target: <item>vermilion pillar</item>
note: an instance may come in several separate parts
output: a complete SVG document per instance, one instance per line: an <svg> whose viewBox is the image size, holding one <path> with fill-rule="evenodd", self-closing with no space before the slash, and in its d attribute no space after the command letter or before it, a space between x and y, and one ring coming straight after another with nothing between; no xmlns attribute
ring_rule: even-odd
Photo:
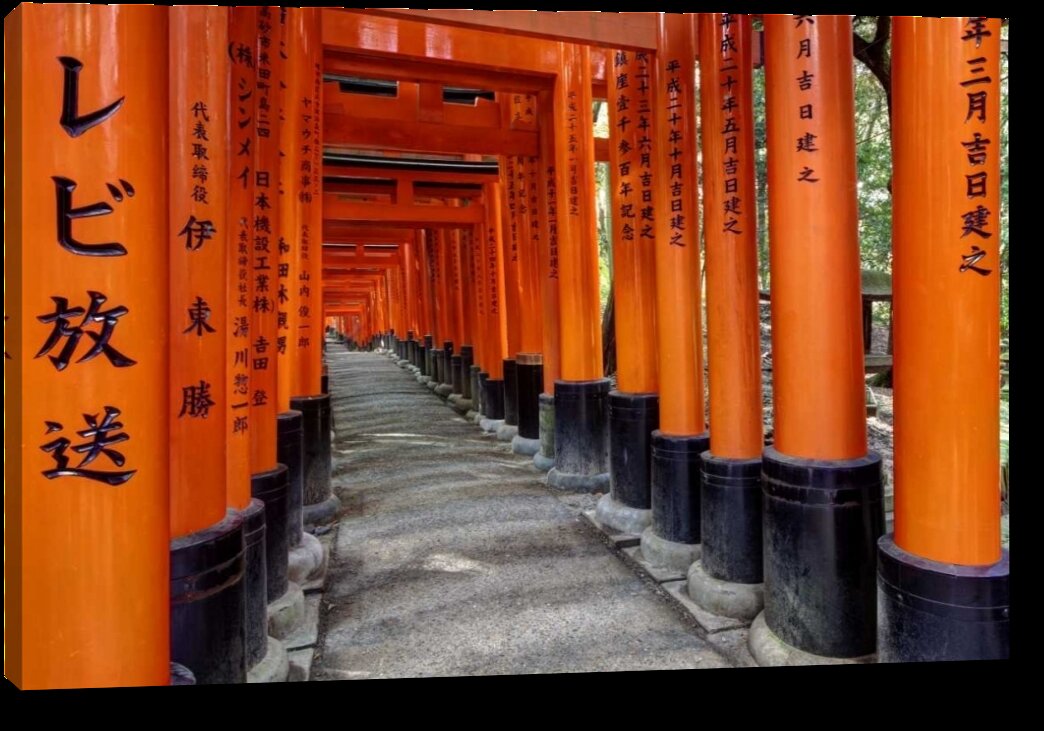
<svg viewBox="0 0 1044 731"><path fill-rule="evenodd" d="M434 374L432 362L436 324L434 287L435 249L432 230L425 229L417 231L420 276L419 283L423 340L423 356L420 364L422 377L425 383L431 380Z"/></svg>
<svg viewBox="0 0 1044 731"><path fill-rule="evenodd" d="M6 348L5 503L5 675L22 689L166 685L170 682L170 524L168 383L168 252L172 235L167 192L168 12L147 6L48 5L26 4L5 19L5 232L6 314L11 332Z"/></svg>
<svg viewBox="0 0 1044 731"><path fill-rule="evenodd" d="M228 325L226 268L229 231L227 224L229 92L228 9L179 6L169 11L169 169L170 376L168 386L171 453L171 658L192 669L198 683L233 683L246 681L243 517L233 510L226 518L226 458L228 390L224 367ZM201 596L199 585L219 587Z"/></svg>
<svg viewBox="0 0 1044 731"><path fill-rule="evenodd" d="M509 441L517 435L518 417L518 377L516 357L521 347L521 322L525 315L521 310L519 271L520 267L521 208L524 204L521 200L519 174L519 158L515 156L501 157L500 176L502 231L502 258L504 266L504 306L507 313L506 322L507 349L503 364L504 384L504 426L498 430L498 440Z"/></svg>
<svg viewBox="0 0 1044 731"><path fill-rule="evenodd" d="M546 211L540 198L538 182L541 177L540 161L535 157L520 157L517 164L518 200L520 217L519 236L519 271L518 280L521 329L519 351L516 355L518 392L518 431L512 442L513 452L531 456L540 451L539 426L540 396L543 390L543 324L541 294L540 249L542 245L542 221ZM534 122L536 118L535 96L525 96L523 100L524 110L532 110Z"/></svg>
<svg viewBox="0 0 1044 731"><path fill-rule="evenodd" d="M651 523L650 465L652 432L659 426L658 365L656 343L655 225L653 139L657 135L651 82L653 58L646 52L618 51L610 55L613 70L609 82L610 158L609 163L612 198L614 307L617 362L617 390L609 394L610 464L610 493L599 501L596 515L602 523L625 533L640 534Z"/></svg>
<svg viewBox="0 0 1044 731"><path fill-rule="evenodd" d="M503 253L502 240L503 236L501 203L502 195L500 183L487 183L485 193L486 217L482 240L481 272L480 276L485 293L486 315L485 360L482 364L486 377L482 387L483 419L481 423L485 431L494 431L502 425L504 418L504 386L503 363L507 348L507 335Z"/></svg>
<svg viewBox="0 0 1044 731"><path fill-rule="evenodd" d="M752 83L752 23L749 15L707 13L699 15L700 73L703 148L704 238L706 243L707 317L711 434L709 451L702 454L701 525L701 557L689 571L688 591L692 599L711 612L751 620L763 609L762 574L761 454L763 447L759 300L757 258L754 125Z"/></svg>
<svg viewBox="0 0 1044 731"><path fill-rule="evenodd" d="M537 115L541 129L539 168L536 180L537 192L543 211L539 229L541 238L538 256L542 326L542 350L543 390L539 399L539 420L540 450L534 456L534 466L543 471L549 471L554 465L555 456L554 395L555 382L560 378L560 328L559 313L558 204L556 150L563 140L555 140L558 136L552 111L554 96L551 91L543 91L537 97Z"/></svg>
<svg viewBox="0 0 1044 731"><path fill-rule="evenodd" d="M879 605L882 610L877 648L882 661L973 659L1006 659L1009 654L1009 575L1007 550L1002 550L1000 532L999 388L1000 208L1000 21L983 17L928 18L896 17L893 22L894 148L893 276L895 321L895 533L879 540Z"/></svg>
<svg viewBox="0 0 1044 731"><path fill-rule="evenodd" d="M453 405L464 395L466 375L463 364L464 360L464 346L468 341L465 328L465 306L463 252L463 237L461 229L453 229L451 233L451 244L449 252L450 264L450 285L452 305L453 342L455 351L450 357L450 378L451 390L448 397Z"/></svg>
<svg viewBox="0 0 1044 731"><path fill-rule="evenodd" d="M433 231L434 250L432 259L436 308L435 359L435 376L433 389L441 395L447 395L450 381L448 367L453 348L452 323L453 318L450 277L450 252L452 245L448 229L439 228Z"/></svg>
<svg viewBox="0 0 1044 731"><path fill-rule="evenodd" d="M270 603L287 593L288 530L287 515L289 484L289 471L285 465L277 462L278 381L277 377L278 339L278 292L279 242L282 234L279 185L282 88L284 82L285 61L279 51L282 28L279 7L265 6L258 9L254 50L254 84L252 92L254 128L252 165L244 167L244 174L253 177L254 187L253 215L254 233L251 251L251 315L249 344L250 376L250 410L252 493L266 504L266 540L267 592Z"/></svg>
<svg viewBox="0 0 1044 731"><path fill-rule="evenodd" d="M228 505L243 517L246 608L245 653L248 672L260 664L269 649L267 622L266 514L264 501L252 497L251 430L251 384L252 270L255 224L253 211L255 186L252 174L255 138L254 122L256 7L235 7L229 9L229 118L225 121L228 139L227 249L226 267L228 322L225 339L226 404L226 472ZM278 651L282 647L273 641L273 647Z"/></svg>
<svg viewBox="0 0 1044 731"><path fill-rule="evenodd" d="M642 534L642 553L648 561L686 572L699 553L700 533L701 455L707 448L703 373L697 165L694 68L695 50L692 16L667 13L658 17L657 39L658 49L652 81L655 123L652 221L637 219L640 227L652 226L656 236L655 243L660 392L659 430L653 434L651 480L652 525Z"/></svg>
<svg viewBox="0 0 1044 731"><path fill-rule="evenodd" d="M765 610L753 626L750 645L760 663L786 662L791 650L841 658L864 656L874 652L876 616L874 584L875 544L883 530L880 457L867 453L865 419L857 214L851 19L847 16L765 16L769 174L775 444L763 453Z"/></svg>
<svg viewBox="0 0 1044 731"><path fill-rule="evenodd" d="M304 532L305 525L313 525L335 510L330 489L330 458L329 397L324 395L322 372L322 299L321 77L319 11L312 8L290 8L286 11L286 87L283 104L284 128L281 136L283 205L281 223L286 242L281 242L278 298L280 313L279 349L286 354L280 362L280 375L285 365L290 372L288 379L280 378L282 408L282 388L288 388L287 410L280 414L280 461L289 467L291 478L288 508L289 580L299 584L310 580L323 563L323 547L313 535Z"/></svg>
<svg viewBox="0 0 1044 731"><path fill-rule="evenodd" d="M555 137L555 166L558 240L559 316L561 331L561 379L555 383L555 466L549 474L549 484L558 488L604 492L608 484L608 452L607 401L609 382L603 375L597 233L595 217L594 158L590 49L586 46L560 44L561 62L554 89L551 114Z"/></svg>

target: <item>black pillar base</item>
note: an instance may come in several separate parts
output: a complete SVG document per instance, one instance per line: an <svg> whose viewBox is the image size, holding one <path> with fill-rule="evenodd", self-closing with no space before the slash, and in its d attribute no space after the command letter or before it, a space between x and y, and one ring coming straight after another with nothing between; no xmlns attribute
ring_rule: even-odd
<svg viewBox="0 0 1044 731"><path fill-rule="evenodd" d="M510 426L518 426L518 394L517 363L515 359L503 359L504 401L504 424Z"/></svg>
<svg viewBox="0 0 1044 731"><path fill-rule="evenodd" d="M327 372L323 372L321 376L321 392L324 394L329 394L329 376Z"/></svg>
<svg viewBox="0 0 1044 731"><path fill-rule="evenodd" d="M709 438L708 434L680 436L667 435L657 430L652 433L651 503L653 532L660 538L675 543L694 545L701 543L701 469L702 463L701 454L709 448Z"/></svg>
<svg viewBox="0 0 1044 731"><path fill-rule="evenodd" d="M191 668L198 684L224 684L246 682L245 647L245 602L243 536L243 517L230 510L222 521L205 529L171 541L170 562L170 595L171 609L170 624L171 660Z"/></svg>
<svg viewBox="0 0 1044 731"><path fill-rule="evenodd" d="M539 402L543 387L543 375L542 356L538 354L519 354L517 361L518 434L521 438L534 440L539 438Z"/></svg>
<svg viewBox="0 0 1044 731"><path fill-rule="evenodd" d="M876 543L885 531L880 456L872 453L860 459L829 461L806 460L785 455L770 447L763 452L763 517L765 613L766 626L783 642L802 651L828 657L851 658L869 655L876 650Z"/></svg>
<svg viewBox="0 0 1044 731"><path fill-rule="evenodd" d="M265 531L266 555L267 601L271 602L285 594L289 585L288 574L289 549L287 531L287 502L289 487L289 473L286 465L278 464L275 469L251 475L251 495L264 502L266 527Z"/></svg>
<svg viewBox="0 0 1044 731"><path fill-rule="evenodd" d="M477 409L478 413L488 418L487 409L489 408L488 397L486 386L489 376L488 372L480 371L478 374L479 398L478 407Z"/></svg>
<svg viewBox="0 0 1044 731"><path fill-rule="evenodd" d="M433 335L424 335L424 356L422 368L422 375L432 377L434 373L433 344Z"/></svg>
<svg viewBox="0 0 1044 731"><path fill-rule="evenodd" d="M609 464L611 498L626 507L648 511L651 507L651 489L650 485L652 434L659 426L659 394L651 393L637 394L611 391L608 398L610 457Z"/></svg>
<svg viewBox="0 0 1044 731"><path fill-rule="evenodd" d="M407 343L407 359L412 366L417 366L417 342L411 339Z"/></svg>
<svg viewBox="0 0 1044 731"><path fill-rule="evenodd" d="M304 493L303 483L304 479L304 469L303 458L304 446L302 426L303 418L302 412L292 410L278 414L277 420L277 461L288 468L289 488L287 502L287 538L290 549L298 546L302 540L303 524L302 518Z"/></svg>
<svg viewBox="0 0 1044 731"><path fill-rule="evenodd" d="M436 384L441 383L442 375L445 368L445 352L441 349L433 348L431 352L431 370L430 375Z"/></svg>
<svg viewBox="0 0 1044 731"><path fill-rule="evenodd" d="M911 554L896 546L891 533L878 540L878 662L898 662L1008 659L1010 650L1009 607L1009 558L1006 549L998 563L987 566L963 566L940 563Z"/></svg>
<svg viewBox="0 0 1044 731"><path fill-rule="evenodd" d="M474 400L474 393L472 387L472 371L474 352L473 346L464 344L461 348L460 361L462 384L463 391L460 391L465 399Z"/></svg>
<svg viewBox="0 0 1044 731"><path fill-rule="evenodd" d="M265 504L255 497L245 509L240 512L243 522L245 606L245 634L246 666L248 670L256 665L264 658L267 648L268 629L267 608L268 603Z"/></svg>
<svg viewBox="0 0 1044 731"><path fill-rule="evenodd" d="M483 374L487 376L483 383L484 393L483 401L484 409L483 415L488 419L494 421L505 419L505 382L502 380L496 380L488 378L488 374Z"/></svg>
<svg viewBox="0 0 1044 731"><path fill-rule="evenodd" d="M304 442L304 499L303 522L306 527L329 522L336 516L339 502L332 492L331 400L329 395L297 396L291 399L291 407L302 413L302 427Z"/></svg>
<svg viewBox="0 0 1044 731"><path fill-rule="evenodd" d="M554 399L555 467L549 478L549 484L565 487L570 484L572 489L584 489L589 481L592 489L608 482L609 458L608 401L610 382L607 378L590 381L573 382L560 380L555 382L555 395Z"/></svg>
<svg viewBox="0 0 1044 731"><path fill-rule="evenodd" d="M737 460L715 457L709 450L701 455L702 471L700 529L702 549L701 560L704 571L714 579L740 584L761 584L763 579L762 506L761 459Z"/></svg>
<svg viewBox="0 0 1044 731"><path fill-rule="evenodd" d="M464 395L464 382L461 364L461 355L457 354L450 357L450 368L452 393Z"/></svg>
<svg viewBox="0 0 1044 731"><path fill-rule="evenodd" d="M439 384L452 386L453 382L453 367L452 367L454 352L453 342L448 340L443 342L442 350L444 359L440 375Z"/></svg>

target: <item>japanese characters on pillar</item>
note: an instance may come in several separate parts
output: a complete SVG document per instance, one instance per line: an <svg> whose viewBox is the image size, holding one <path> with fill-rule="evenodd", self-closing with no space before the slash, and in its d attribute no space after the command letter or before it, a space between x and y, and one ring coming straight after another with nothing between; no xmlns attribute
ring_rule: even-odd
<svg viewBox="0 0 1044 731"><path fill-rule="evenodd" d="M517 189L518 183L518 170L517 163L519 159L515 156L508 156L504 158L507 207L507 215L510 252L509 261L517 265L518 259L518 215L520 211L518 203Z"/></svg>
<svg viewBox="0 0 1044 731"><path fill-rule="evenodd" d="M655 348L649 346L655 342L655 208L652 92L650 84L650 60L647 52L616 51L612 56L615 81L609 84L610 142L609 159L615 215L612 220L614 241L613 253L615 312L617 346L618 389L630 393L652 393L658 390L658 384ZM679 138L681 133L674 131L670 137Z"/></svg>
<svg viewBox="0 0 1044 731"><path fill-rule="evenodd" d="M666 62L666 77L662 81L666 87L666 105L663 112L670 129L665 149L670 148L665 154L670 158L669 199L670 246L686 246L686 215L691 215L685 204L686 177L684 171L689 168L695 169L695 150L684 145L682 132L687 115L691 110L686 108L682 94L682 73L691 76L689 59L673 55ZM734 117L728 117L723 133L727 134L736 130ZM651 229L651 213L647 223L643 208L642 233L644 238L647 227ZM642 172L643 187L646 179L652 176L647 172Z"/></svg>
<svg viewBox="0 0 1044 731"><path fill-rule="evenodd" d="M558 219L557 172L555 160L551 159L546 168L546 209L548 236L548 277L557 281L559 274Z"/></svg>
<svg viewBox="0 0 1044 731"><path fill-rule="evenodd" d="M653 84L656 109L656 129L654 197L659 214L655 220L656 242L657 324L659 352L659 374L661 386L660 430L668 436L693 436L705 433L706 422L704 409L702 323L698 218L697 153L695 102L693 28L690 16L666 13L658 19L658 50Z"/></svg>
<svg viewBox="0 0 1044 731"><path fill-rule="evenodd" d="M749 43L750 35L746 28L747 18L738 19L734 14L720 14L719 26L721 30L720 53L714 60L718 77L717 82L723 93L720 111L723 116L721 135L724 154L720 162L723 179L721 198L722 233L735 237L744 234L740 227L745 207L742 197L747 196L749 205L753 181L750 176L742 176L740 172L752 172L752 162L749 158L749 149L740 150L740 124L748 115L740 100L747 98L736 92L746 92L747 88L742 82L749 73L749 69L740 65L743 58L737 48L736 41L737 35ZM743 24L737 29L732 26ZM743 133L751 131L744 128Z"/></svg>
<svg viewBox="0 0 1044 731"><path fill-rule="evenodd" d="M169 328L167 267L170 229L167 188L168 11L150 6L24 5L5 20L5 69L20 77L6 97L5 132L20 151L17 185L21 231L5 245L19 250L20 270L8 284L18 295L22 344L12 348L12 371L21 374L22 414L7 428L20 434L20 475L6 485L7 526L19 545L6 544L8 568L17 562L5 588L5 674L25 689L169 684L169 419L165 394Z"/></svg>
<svg viewBox="0 0 1044 731"><path fill-rule="evenodd" d="M226 271L228 229L226 225L228 104L228 12L226 8L177 6L169 11L171 52L169 121L170 279L171 352L170 358L171 460L171 537L181 537L222 521L226 508L225 442L228 437L223 416L227 408L225 353L227 330ZM185 47L199 45L198 53L184 54Z"/></svg>
<svg viewBox="0 0 1044 731"><path fill-rule="evenodd" d="M297 387L295 395L316 395L321 392L322 338L317 328L323 313L322 290L322 252L321 247L322 225L322 78L321 9L312 7L299 10L304 19L301 53L306 62L301 65L306 74L300 88L300 146L298 199L301 207L300 220L299 265L297 276L297 290L298 298L296 343L299 351Z"/></svg>
<svg viewBox="0 0 1044 731"><path fill-rule="evenodd" d="M254 167L256 70L254 49L258 8L237 6L229 9L230 116L227 126L229 136L227 218L228 238L226 360L228 454L226 468L229 506L243 510L250 502L250 347L252 300L251 274L255 218L253 210L255 185L252 173Z"/></svg>
<svg viewBox="0 0 1044 731"><path fill-rule="evenodd" d="M759 309L757 279L757 243L754 214L755 188L752 76L752 19L748 14L700 13L698 38L700 42L704 172L708 348L710 391L711 452L717 457L732 459L754 459L761 455L763 444Z"/></svg>
<svg viewBox="0 0 1044 731"><path fill-rule="evenodd" d="M803 154L808 159L796 156L796 175L799 182L814 184L820 181L811 165L815 165L820 150L816 143L818 135L813 133L813 129L820 130L812 120L815 120L814 97L810 94L808 99L802 99L798 107L798 115L801 120L809 120L808 124L802 125L803 131L795 140L796 152ZM795 83L800 92L811 92L816 84L815 74L809 72L813 65L813 46L812 27L816 21L813 15L793 15L797 31L794 35L793 42L799 64L800 75L795 78Z"/></svg>
<svg viewBox="0 0 1044 731"><path fill-rule="evenodd" d="M276 115L280 123L277 137L278 161L276 168L276 203L280 212L275 222L278 227L278 252L276 277L271 286L275 292L275 305L277 316L276 340L277 406L279 413L290 410L290 397L295 394L293 379L299 354L296 340L298 297L292 290L298 267L300 226L300 211L297 193L297 168L299 163L298 132L299 117L295 106L299 95L296 71L302 60L297 48L290 54L290 44L296 42L300 8L279 7L278 60L282 65L283 73L277 75L278 85L274 92Z"/></svg>
<svg viewBox="0 0 1044 731"><path fill-rule="evenodd" d="M965 54L965 77L960 83L967 97L967 109L964 122L968 132L968 139L961 142L968 158L963 173L966 197L973 206L961 214L961 238L966 240L959 269L961 273L973 272L981 277L990 277L995 266L997 240L992 241L995 221L991 221L997 206L997 195L1000 185L997 162L1000 156L994 152L992 161L988 153L992 140L985 135L996 129L999 104L998 84L986 69L996 69L996 59L988 57L982 49L983 39L994 34L987 29L988 17L969 17L961 37ZM988 117L988 109L993 112L993 120ZM988 179L990 171L994 171L993 180Z"/></svg>
<svg viewBox="0 0 1044 731"><path fill-rule="evenodd" d="M250 343L251 392L250 396L252 467L254 473L272 470L276 464L278 311L277 306L278 268L282 235L279 200L280 139L279 98L283 67L279 52L280 25L276 7L262 5L257 14L254 163L253 178L255 187L253 209L255 226L252 256L252 311Z"/></svg>

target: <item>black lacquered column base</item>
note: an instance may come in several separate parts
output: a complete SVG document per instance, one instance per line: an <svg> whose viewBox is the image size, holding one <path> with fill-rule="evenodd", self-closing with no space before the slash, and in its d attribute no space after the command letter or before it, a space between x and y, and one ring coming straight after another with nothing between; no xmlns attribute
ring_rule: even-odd
<svg viewBox="0 0 1044 731"><path fill-rule="evenodd" d="M538 440L540 435L539 430L540 423L539 416L539 401L543 386L543 368L541 355L520 354L517 359L518 434L522 439Z"/></svg>
<svg viewBox="0 0 1044 731"><path fill-rule="evenodd" d="M267 648L268 628L267 607L268 603L265 504L260 500L254 497L245 509L239 512L243 522L245 609L246 669L252 668L264 658Z"/></svg>
<svg viewBox="0 0 1044 731"><path fill-rule="evenodd" d="M518 426L518 396L517 363L515 359L503 359L504 406L504 412L503 419L506 426Z"/></svg>
<svg viewBox="0 0 1044 731"><path fill-rule="evenodd" d="M303 414L298 411L288 411L279 414L277 418L277 459L280 464L286 465L288 472L289 488L287 498L287 536L288 544L291 549L299 545L302 539L303 527L302 519L304 495L304 467Z"/></svg>
<svg viewBox="0 0 1044 731"><path fill-rule="evenodd" d="M548 484L559 489L589 492L609 490L609 473L608 396L611 382L607 379L577 382L556 381L554 403L555 464L548 476Z"/></svg>
<svg viewBox="0 0 1044 731"><path fill-rule="evenodd" d="M289 473L286 465L278 464L275 469L251 475L251 496L264 502L266 526L265 533L266 553L267 599L269 603L286 593L288 586L288 565L289 549L287 531L287 503L289 487Z"/></svg>
<svg viewBox="0 0 1044 731"><path fill-rule="evenodd" d="M652 527L657 536L668 541L685 544L699 544L701 539L701 455L710 447L708 434L688 436L667 435L657 430L652 435L651 504L653 515Z"/></svg>
<svg viewBox="0 0 1044 731"><path fill-rule="evenodd" d="M464 381L461 364L462 357L458 354L451 356L450 361L451 385L452 389L451 393L464 395Z"/></svg>
<svg viewBox="0 0 1044 731"><path fill-rule="evenodd" d="M443 353L443 361L442 368L440 372L439 384L452 387L453 381L453 364L454 348L453 341L444 341L442 349Z"/></svg>
<svg viewBox="0 0 1044 731"><path fill-rule="evenodd" d="M422 369L422 376L433 377L434 373L434 358L433 354L434 348L432 335L424 335L424 347Z"/></svg>
<svg viewBox="0 0 1044 731"><path fill-rule="evenodd" d="M624 506L644 510L651 509L651 489L650 485L651 467L652 433L659 427L659 399L656 393L638 394L614 391L609 394L610 482L612 499Z"/></svg>
<svg viewBox="0 0 1044 731"><path fill-rule="evenodd" d="M243 516L231 511L222 521L201 531L171 541L170 564L170 586L171 608L170 626L171 660L190 668L198 684L243 683L246 679L244 555L243 550Z"/></svg>
<svg viewBox="0 0 1044 731"><path fill-rule="evenodd" d="M789 457L770 447L763 452L763 515L765 624L782 642L806 653L837 658L856 658L876 652L876 576L877 542L884 532L881 461L876 453L854 460L820 461Z"/></svg>
<svg viewBox="0 0 1044 731"><path fill-rule="evenodd" d="M293 397L290 406L302 413L302 428L304 440L304 494L303 523L306 528L328 523L335 517L340 506L340 501L332 492L331 400L329 395Z"/></svg>
<svg viewBox="0 0 1044 731"><path fill-rule="evenodd" d="M461 348L460 361L461 374L463 391L460 391L465 399L469 399L474 401L474 397L472 371L474 352L473 346L464 344Z"/></svg>
<svg viewBox="0 0 1044 731"><path fill-rule="evenodd" d="M743 584L761 584L763 579L762 502L761 459L739 460L716 457L708 450L701 456L702 474L700 522L701 560L706 573L714 579Z"/></svg>
<svg viewBox="0 0 1044 731"><path fill-rule="evenodd" d="M1010 650L1009 605L1009 557L1006 549L998 563L986 566L964 566L935 562L907 552L895 545L893 535L889 534L878 540L878 662L898 662L1008 659Z"/></svg>
<svg viewBox="0 0 1044 731"><path fill-rule="evenodd" d="M483 387L483 404L484 410L483 414L485 418L491 421L499 421L505 419L505 381L490 379L487 374L481 374L487 377L482 381Z"/></svg>
<svg viewBox="0 0 1044 731"><path fill-rule="evenodd" d="M478 376L479 398L477 412L481 415L488 419L486 411L490 408L486 386L486 384L489 379L489 373L485 371L479 371Z"/></svg>
<svg viewBox="0 0 1044 731"><path fill-rule="evenodd" d="M436 384L441 383L442 375L445 368L445 352L439 348L433 348L431 352L431 370L429 374Z"/></svg>

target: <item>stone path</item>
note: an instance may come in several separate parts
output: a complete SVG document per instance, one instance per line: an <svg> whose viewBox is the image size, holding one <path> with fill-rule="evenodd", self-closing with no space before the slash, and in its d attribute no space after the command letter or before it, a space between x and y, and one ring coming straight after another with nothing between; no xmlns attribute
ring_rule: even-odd
<svg viewBox="0 0 1044 731"><path fill-rule="evenodd" d="M625 566L580 518L576 496L559 497L544 486L530 459L521 457L465 421L385 355L345 352L331 342L328 357L335 424L334 486L345 508L335 534L320 614L320 635L311 678L321 680L729 667L729 661L699 636L669 604Z"/></svg>

